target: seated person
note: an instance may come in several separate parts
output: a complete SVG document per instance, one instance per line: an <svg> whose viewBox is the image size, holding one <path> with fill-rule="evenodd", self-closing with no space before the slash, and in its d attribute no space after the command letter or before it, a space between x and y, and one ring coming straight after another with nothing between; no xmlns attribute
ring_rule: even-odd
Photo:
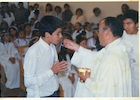
<svg viewBox="0 0 140 100"><path fill-rule="evenodd" d="M24 31L23 30L19 30L18 38L17 38L14 42L15 47L22 46L28 46L29 45L29 41L24 37L26 36Z"/></svg>
<svg viewBox="0 0 140 100"><path fill-rule="evenodd" d="M5 87L11 89L18 88L20 87L20 72L19 61L17 60L17 56L16 56L18 53L12 42L10 42L10 37L8 32L4 31L3 30L2 36L1 34L2 40L0 43L0 59L1 63L4 68L5 73L6 77L7 80L5 85L7 86Z"/></svg>

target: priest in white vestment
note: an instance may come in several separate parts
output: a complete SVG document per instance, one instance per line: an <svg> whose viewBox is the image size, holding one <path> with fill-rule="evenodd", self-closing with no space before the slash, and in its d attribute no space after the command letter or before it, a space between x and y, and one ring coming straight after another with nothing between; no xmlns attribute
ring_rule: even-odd
<svg viewBox="0 0 140 100"><path fill-rule="evenodd" d="M119 20L114 17L107 17L100 22L98 35L100 43L104 48L98 52L94 51L91 51L84 48L69 40L64 40L64 43L65 47L70 49L75 50L75 52L73 56L71 61L75 66L80 67L86 67L91 69L91 74L87 73L87 71L85 75L79 73L78 76L79 74L80 79L84 80L86 82L82 82L78 81L77 87L76 90L75 97L131 97L132 95L131 77L130 62L128 54L128 50L132 49L128 47L123 43L123 42L121 37L123 33L123 26Z"/></svg>

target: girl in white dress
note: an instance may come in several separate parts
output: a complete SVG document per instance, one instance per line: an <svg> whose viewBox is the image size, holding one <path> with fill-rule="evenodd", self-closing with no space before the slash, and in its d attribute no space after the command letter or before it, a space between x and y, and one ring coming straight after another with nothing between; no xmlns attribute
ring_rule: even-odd
<svg viewBox="0 0 140 100"><path fill-rule="evenodd" d="M28 41L25 37L25 33L24 30L19 30L18 38L14 41L14 43L15 47L24 46L28 46L29 44L29 39Z"/></svg>
<svg viewBox="0 0 140 100"><path fill-rule="evenodd" d="M64 91L64 97L73 97L75 92L76 86L78 80L77 71L76 67L71 64L71 61L70 61L73 54L73 51L70 50L65 48L64 46L61 46L61 50L58 55L58 57L60 61L63 60L67 61L68 63L68 68L67 70L60 73L58 73L58 76L59 82L61 85ZM63 33L63 37L64 39L67 38L72 40L72 38L70 34L68 33Z"/></svg>
<svg viewBox="0 0 140 100"><path fill-rule="evenodd" d="M6 87L10 89L19 88L20 84L20 74L19 61L17 59L17 55L18 53L12 42L9 42L10 39L9 34L10 33L4 32L3 31L1 38L2 36L2 41L0 43L0 59L1 63L4 68L4 69L6 76L7 80L5 86L6 84Z"/></svg>
<svg viewBox="0 0 140 100"><path fill-rule="evenodd" d="M79 9L76 9L75 15L73 15L70 22L71 22L73 26L78 22L80 22L83 26L85 24L86 20L85 16L83 14L83 10L81 8L77 8Z"/></svg>

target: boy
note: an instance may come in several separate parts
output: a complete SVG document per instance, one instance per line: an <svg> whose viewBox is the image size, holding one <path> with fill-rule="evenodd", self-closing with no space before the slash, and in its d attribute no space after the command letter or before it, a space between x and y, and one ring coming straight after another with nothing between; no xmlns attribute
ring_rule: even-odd
<svg viewBox="0 0 140 100"><path fill-rule="evenodd" d="M56 45L56 44L60 43L60 42L62 38L61 30L62 32L61 25L61 21L58 19L52 16L46 16L42 18L40 22L41 23L40 32L41 36L37 43L36 43L30 47L25 56L24 65L24 79L25 85L27 92L27 97L58 97L59 95L59 89L58 91L59 85L58 80L56 74L62 71L66 70L67 66L67 62L65 61L59 62L58 59L56 50L54 44Z"/></svg>
<svg viewBox="0 0 140 100"><path fill-rule="evenodd" d="M123 16L123 23L124 29L123 38L128 45L133 48L133 56L132 53L130 58L132 58L131 61L131 65L132 81L132 96L137 97L139 96L139 59L138 57L139 53L138 49L139 51L139 36L138 32L139 34L138 29L138 11L132 10L128 10L130 11L125 12Z"/></svg>

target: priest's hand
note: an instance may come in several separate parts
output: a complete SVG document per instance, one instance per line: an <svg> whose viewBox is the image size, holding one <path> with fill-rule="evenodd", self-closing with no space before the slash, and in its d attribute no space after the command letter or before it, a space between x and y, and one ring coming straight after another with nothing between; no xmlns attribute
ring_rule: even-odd
<svg viewBox="0 0 140 100"><path fill-rule="evenodd" d="M53 72L54 74L55 72L55 74L66 70L68 65L69 64L65 61L61 61L61 62L58 61L54 63L51 69Z"/></svg>
<svg viewBox="0 0 140 100"><path fill-rule="evenodd" d="M91 77L90 76L90 72L89 74L86 70L85 76L83 73L78 73L78 75L80 78L80 80L83 80L85 82L87 78Z"/></svg>
<svg viewBox="0 0 140 100"><path fill-rule="evenodd" d="M16 59L14 57L10 57L9 59L13 65L14 63L15 65Z"/></svg>
<svg viewBox="0 0 140 100"><path fill-rule="evenodd" d="M80 46L76 43L71 40L67 39L63 39L65 40L63 42L65 47L72 50L77 51L78 51Z"/></svg>

